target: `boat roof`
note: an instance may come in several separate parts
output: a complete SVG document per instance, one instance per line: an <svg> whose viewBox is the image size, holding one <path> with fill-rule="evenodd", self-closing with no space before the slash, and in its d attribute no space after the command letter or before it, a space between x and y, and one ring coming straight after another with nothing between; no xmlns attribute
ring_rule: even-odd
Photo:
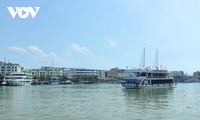
<svg viewBox="0 0 200 120"><path fill-rule="evenodd" d="M130 73L140 73L144 72L149 73L168 73L168 71L166 70L161 70L157 69L159 70L153 69L129 69L125 70L125 72Z"/></svg>
<svg viewBox="0 0 200 120"><path fill-rule="evenodd" d="M22 76L32 75L30 73L20 72L12 72L12 73L5 76L17 76L19 75L20 76L24 75Z"/></svg>

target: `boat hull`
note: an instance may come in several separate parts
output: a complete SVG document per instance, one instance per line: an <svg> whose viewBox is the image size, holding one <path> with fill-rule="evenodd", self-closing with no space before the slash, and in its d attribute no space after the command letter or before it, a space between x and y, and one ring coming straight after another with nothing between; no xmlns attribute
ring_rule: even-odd
<svg viewBox="0 0 200 120"><path fill-rule="evenodd" d="M31 85L32 82L30 81L23 80L19 79L21 80L11 80L7 81L7 82L9 86L18 86Z"/></svg>
<svg viewBox="0 0 200 120"><path fill-rule="evenodd" d="M138 84L140 85L135 84L123 83L121 83L123 87L127 88L128 89L135 89L148 88L169 88L177 86L174 84L176 83L164 84L157 84L149 85L151 84L144 85Z"/></svg>

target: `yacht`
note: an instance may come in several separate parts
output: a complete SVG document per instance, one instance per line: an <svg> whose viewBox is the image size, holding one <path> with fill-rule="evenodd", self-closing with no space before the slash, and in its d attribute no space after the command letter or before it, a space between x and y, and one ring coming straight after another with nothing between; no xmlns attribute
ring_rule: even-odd
<svg viewBox="0 0 200 120"><path fill-rule="evenodd" d="M143 60L143 66L138 68L133 69L125 70L125 74L123 78L123 82L121 82L122 86L126 88L153 88L151 87L157 88L161 88L172 87L176 86L176 83L175 83L173 78L169 72L162 67L162 64L158 69L158 52L157 50L156 57L156 66L155 68L145 67L145 60ZM145 54L145 48L144 50L144 56ZM142 57L145 58L145 56Z"/></svg>
<svg viewBox="0 0 200 120"><path fill-rule="evenodd" d="M31 75L26 73L21 72L17 72L15 73L11 73L10 75L6 75L5 77L5 81L7 81L8 85L13 86L18 86L27 85L31 85L32 81L33 80Z"/></svg>

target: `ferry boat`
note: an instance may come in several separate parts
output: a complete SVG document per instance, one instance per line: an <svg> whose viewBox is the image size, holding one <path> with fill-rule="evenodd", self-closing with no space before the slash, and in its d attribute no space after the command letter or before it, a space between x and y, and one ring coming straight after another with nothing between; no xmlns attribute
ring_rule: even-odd
<svg viewBox="0 0 200 120"><path fill-rule="evenodd" d="M153 87L174 87L175 85L175 83L169 72L166 70L156 70L140 69L137 69L133 70L128 70L128 76L126 76L122 79L125 80L121 83L123 87L128 88L136 88Z"/></svg>
<svg viewBox="0 0 200 120"><path fill-rule="evenodd" d="M8 85L13 86L20 86L27 85L31 85L32 81L33 80L31 75L29 74L28 74L21 72L18 72L14 73L9 74L11 75L6 75L5 77L5 81L7 81Z"/></svg>
<svg viewBox="0 0 200 120"><path fill-rule="evenodd" d="M128 88L153 88L151 87L158 88L175 87L176 85L173 78L170 73L161 66L158 69L158 51L157 50L156 57L157 60L156 65L157 67L156 67L153 69L149 67L145 67L145 60L143 60L143 67L137 68L135 69L125 70L125 76L123 78L123 82L121 84L123 87ZM145 56L145 48L144 50L144 54ZM142 57L145 58L144 56Z"/></svg>

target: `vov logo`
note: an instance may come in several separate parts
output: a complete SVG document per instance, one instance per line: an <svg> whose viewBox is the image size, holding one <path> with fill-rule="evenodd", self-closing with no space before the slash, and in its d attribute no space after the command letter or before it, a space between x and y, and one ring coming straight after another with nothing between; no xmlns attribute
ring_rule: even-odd
<svg viewBox="0 0 200 120"><path fill-rule="evenodd" d="M7 7L8 10L13 18L15 18L18 13L18 15L19 17L23 19L24 19L30 16L29 15L33 16L32 17L32 18L36 18L35 17L37 14L40 8L41 7L35 7L35 9L32 7L14 7L16 8L11 7Z"/></svg>

